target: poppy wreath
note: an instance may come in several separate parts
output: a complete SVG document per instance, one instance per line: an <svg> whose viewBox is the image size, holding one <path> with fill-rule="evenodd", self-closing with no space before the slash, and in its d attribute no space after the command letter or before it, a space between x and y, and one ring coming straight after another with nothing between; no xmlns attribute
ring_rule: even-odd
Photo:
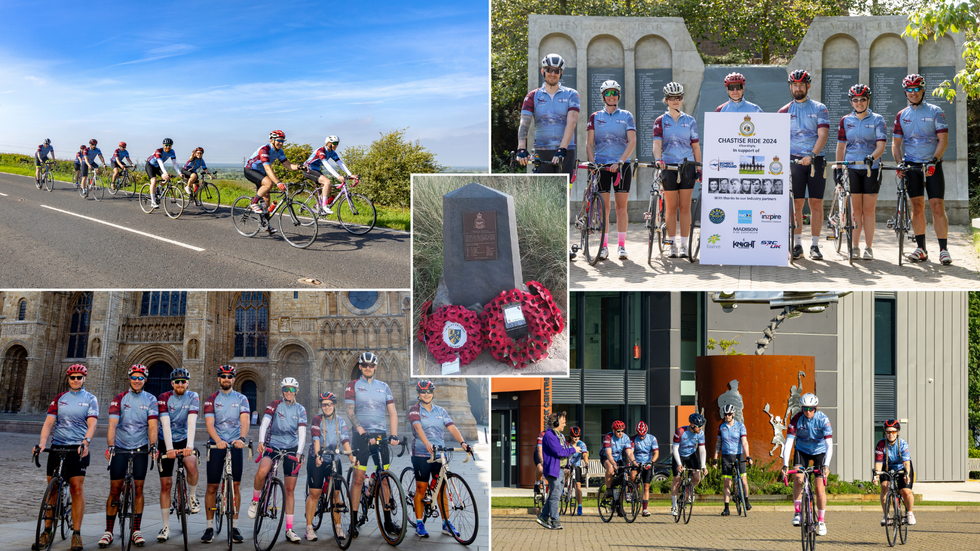
<svg viewBox="0 0 980 551"><path fill-rule="evenodd" d="M430 313L432 302L423 303L417 336L418 340L426 345L437 361L441 363L454 361L458 353L461 365L466 365L479 356L483 349L484 342L479 315L461 306L453 305L444 306Z"/></svg>
<svg viewBox="0 0 980 551"><path fill-rule="evenodd" d="M564 327L563 318L549 291L539 282L533 281L527 284L529 291L525 292L516 288L509 291L504 291L487 304L480 316L483 326L485 345L495 359L519 369L547 358L553 336L561 332ZM515 341L506 332L503 309L508 304L520 304L527 327L527 335Z"/></svg>

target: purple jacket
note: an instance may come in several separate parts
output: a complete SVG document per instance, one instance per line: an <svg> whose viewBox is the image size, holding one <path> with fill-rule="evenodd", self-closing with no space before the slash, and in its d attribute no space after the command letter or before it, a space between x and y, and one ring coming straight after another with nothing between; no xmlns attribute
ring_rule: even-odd
<svg viewBox="0 0 980 551"><path fill-rule="evenodd" d="M560 459L566 457L573 455L576 451L574 447L566 447L554 430L550 429L546 431L543 441L543 471L546 476L557 477L560 472Z"/></svg>

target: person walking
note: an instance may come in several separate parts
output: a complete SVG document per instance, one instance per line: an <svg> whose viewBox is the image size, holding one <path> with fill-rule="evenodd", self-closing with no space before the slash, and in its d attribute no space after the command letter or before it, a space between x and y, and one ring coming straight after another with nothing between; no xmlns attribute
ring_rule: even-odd
<svg viewBox="0 0 980 551"><path fill-rule="evenodd" d="M548 483L548 492L545 504L537 521L543 527L554 530L563 528L558 521L559 507L559 500L563 486L557 482L560 474L560 460L576 453L576 448L567 445L562 435L566 422L566 412L556 412L549 417L549 427L546 431L543 441L543 470Z"/></svg>

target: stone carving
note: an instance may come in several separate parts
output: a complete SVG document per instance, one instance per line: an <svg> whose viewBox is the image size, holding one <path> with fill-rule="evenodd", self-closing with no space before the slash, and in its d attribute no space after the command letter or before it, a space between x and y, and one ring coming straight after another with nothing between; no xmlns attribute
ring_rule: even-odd
<svg viewBox="0 0 980 551"><path fill-rule="evenodd" d="M187 355L189 359L198 359L199 349L199 344L197 339L191 339L188 345L188 350Z"/></svg>
<svg viewBox="0 0 980 551"><path fill-rule="evenodd" d="M724 419L724 409L726 405L731 404L735 406L735 420L744 423L744 417L743 412L744 404L742 396L738 391L738 380L732 380L729 384L729 390L719 396L717 400L719 409L718 411L720 419Z"/></svg>
<svg viewBox="0 0 980 551"><path fill-rule="evenodd" d="M770 423L773 427L774 435L771 441L774 445L770 451L770 456L773 456L777 448L784 446L786 441L783 432L786 427L781 418L770 413L770 406L767 402L763 410L770 416Z"/></svg>
<svg viewBox="0 0 980 551"><path fill-rule="evenodd" d="M160 342L184 342L184 318L180 316L143 316L141 317L126 317L119 328L119 337L121 341L137 343Z"/></svg>
<svg viewBox="0 0 980 551"><path fill-rule="evenodd" d="M281 317L279 321L279 333L287 333L291 332L291 319L288 317Z"/></svg>

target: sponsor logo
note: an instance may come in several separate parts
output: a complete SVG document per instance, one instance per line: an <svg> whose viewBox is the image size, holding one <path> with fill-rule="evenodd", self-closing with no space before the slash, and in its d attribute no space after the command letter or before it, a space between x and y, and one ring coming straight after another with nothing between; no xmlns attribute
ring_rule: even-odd
<svg viewBox="0 0 980 551"><path fill-rule="evenodd" d="M717 244L720 240L720 235L718 234L713 234L708 238L708 242L711 244Z"/></svg>
<svg viewBox="0 0 980 551"><path fill-rule="evenodd" d="M737 169L737 165L734 161L717 159L715 159L710 161L709 166L711 170L717 171L733 169Z"/></svg>
<svg viewBox="0 0 980 551"><path fill-rule="evenodd" d="M748 115L746 115L743 120L739 127L739 133L744 137L749 137L754 135L755 128L754 123L751 122L751 117Z"/></svg>
<svg viewBox="0 0 980 551"><path fill-rule="evenodd" d="M461 348L467 341L467 336L465 328L458 322L449 321L445 323L442 333L443 340L452 348Z"/></svg>
<svg viewBox="0 0 980 551"><path fill-rule="evenodd" d="M768 213L764 211L760 211L759 217L762 222L777 222L782 219L782 215L773 213Z"/></svg>
<svg viewBox="0 0 980 551"><path fill-rule="evenodd" d="M758 228L751 226L735 226L731 229L733 233L758 233Z"/></svg>
<svg viewBox="0 0 980 551"><path fill-rule="evenodd" d="M725 212L720 208L713 208L709 213L709 219L713 224L718 224L724 221L725 217Z"/></svg>
<svg viewBox="0 0 980 551"><path fill-rule="evenodd" d="M781 248L781 244L777 241L764 240L760 242L762 247L767 247L771 249L779 249Z"/></svg>
<svg viewBox="0 0 980 551"><path fill-rule="evenodd" d="M752 210L738 210L738 224L752 224Z"/></svg>
<svg viewBox="0 0 980 551"><path fill-rule="evenodd" d="M774 156L772 161L769 165L769 171L771 175L781 175L783 171L783 165L779 160L778 156Z"/></svg>
<svg viewBox="0 0 980 551"><path fill-rule="evenodd" d="M740 241L733 241L733 248L738 249L747 249L754 248L756 240L749 241L747 240L742 240Z"/></svg>

